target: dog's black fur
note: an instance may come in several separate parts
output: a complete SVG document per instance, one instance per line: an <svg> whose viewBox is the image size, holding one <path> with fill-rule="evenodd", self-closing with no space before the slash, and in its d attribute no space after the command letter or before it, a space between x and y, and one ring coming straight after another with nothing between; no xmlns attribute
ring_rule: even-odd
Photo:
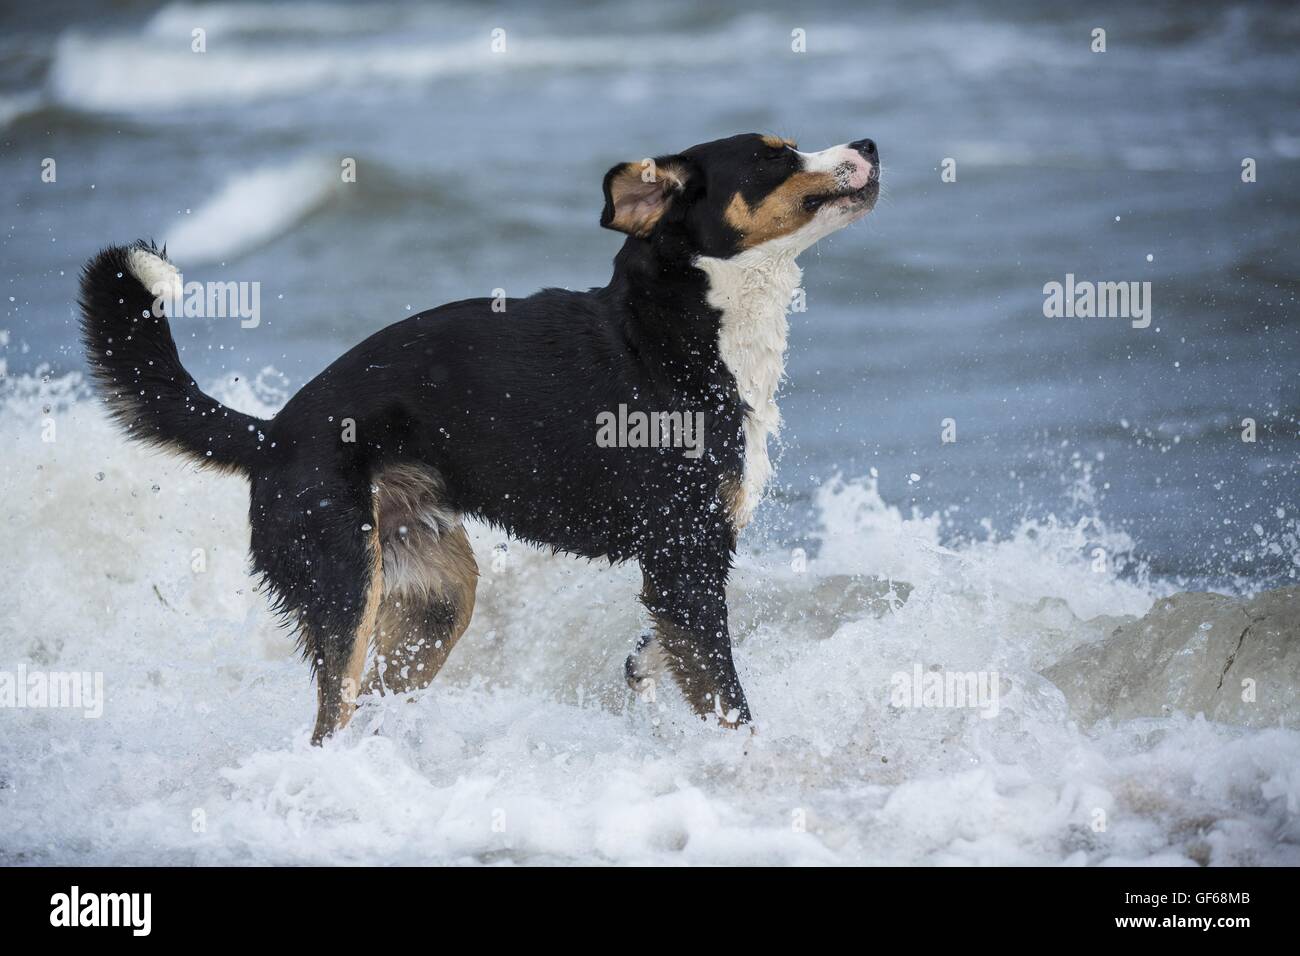
<svg viewBox="0 0 1300 956"><path fill-rule="evenodd" d="M271 421L233 411L200 391L182 365L166 319L131 268L133 247L164 257L151 245L107 248L86 265L81 282L82 331L91 371L111 412L130 437L180 450L199 462L249 477L252 565L299 633L321 689L316 741L348 719L348 676L385 599L377 579L389 573L389 528L375 498L394 467L419 468L418 505L439 541L452 530L452 515L472 515L505 529L515 537L588 558L641 562L644 596L674 674L697 710L736 724L751 718L732 660L724 592L736 536L725 493L743 480L745 404L719 351L720 312L708 305L709 278L692 264L699 255L729 259L745 247L745 231L729 224L727 209L739 194L751 208L801 173L801 153L774 145L772 137L738 136L656 159L662 186L639 187L625 164L606 175L603 225L629 232L607 286L582 292L547 289L494 310L491 298L468 299L416 314L367 338L303 387ZM596 416L620 406L648 412L704 412L703 454L693 459L674 447L602 448L594 442ZM460 606L435 588L419 621L405 621L406 639L421 641L421 628L447 637ZM844 192L803 190L800 201L809 216ZM345 419L354 421L355 442L343 440Z"/></svg>

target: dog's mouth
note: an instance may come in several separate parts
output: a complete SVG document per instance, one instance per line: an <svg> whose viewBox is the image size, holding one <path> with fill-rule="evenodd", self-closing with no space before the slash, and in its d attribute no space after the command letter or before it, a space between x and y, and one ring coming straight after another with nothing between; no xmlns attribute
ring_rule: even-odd
<svg viewBox="0 0 1300 956"><path fill-rule="evenodd" d="M846 189L820 194L810 195L803 200L804 210L814 213L825 207L833 205L844 210L856 210L865 205L873 204L879 193L879 181L878 168L874 168L866 184L856 189Z"/></svg>

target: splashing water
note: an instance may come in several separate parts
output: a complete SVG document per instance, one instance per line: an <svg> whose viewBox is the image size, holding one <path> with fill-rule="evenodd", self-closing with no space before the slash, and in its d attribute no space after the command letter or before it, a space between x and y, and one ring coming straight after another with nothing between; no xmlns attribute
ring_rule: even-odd
<svg viewBox="0 0 1300 956"><path fill-rule="evenodd" d="M562 862L657 863L1300 863L1300 734L1287 728L1229 728L1186 713L1082 729L1042 669L1144 611L1166 590L1140 576L1097 573L1088 554L1093 544L1122 555L1132 544L1097 520L1025 522L1004 538L945 543L937 517L906 516L882 501L873 480L828 482L817 494L819 548L805 562L774 551L742 555L731 592L738 665L758 721L757 734L730 733L696 722L671 687L648 702L623 687L621 662L641 628L635 567L606 569L504 543L490 528L470 528L483 573L476 619L432 688L413 699L368 699L346 731L319 750L306 742L314 698L306 670L246 572L245 485L125 443L75 377L8 379L0 425L10 452L3 469L7 547L0 558L0 669L102 672L106 697L100 720L67 709L0 709L0 859L7 863ZM999 689L995 716L971 707L896 707L896 682L919 669L994 674ZM269 370L253 382L229 379L212 390L231 405L268 416L287 393Z"/></svg>

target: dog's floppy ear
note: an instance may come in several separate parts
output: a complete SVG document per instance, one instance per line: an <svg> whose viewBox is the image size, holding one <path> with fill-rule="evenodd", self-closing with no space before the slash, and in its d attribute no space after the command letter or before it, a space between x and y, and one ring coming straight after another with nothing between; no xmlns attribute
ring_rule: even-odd
<svg viewBox="0 0 1300 956"><path fill-rule="evenodd" d="M606 174L603 184L605 203L600 222L602 226L642 238L648 236L670 205L684 193L691 176L690 164L681 156L667 156L616 165Z"/></svg>

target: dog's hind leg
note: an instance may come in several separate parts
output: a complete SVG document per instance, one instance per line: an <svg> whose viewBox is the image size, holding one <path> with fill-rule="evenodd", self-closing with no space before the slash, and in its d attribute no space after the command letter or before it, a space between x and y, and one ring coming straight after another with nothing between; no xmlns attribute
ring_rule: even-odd
<svg viewBox="0 0 1300 956"><path fill-rule="evenodd" d="M383 595L383 574L374 498L366 481L322 477L314 473L299 480L279 478L273 482L254 479L250 517L253 569L262 574L274 597L276 607L297 625L300 648L317 682L318 708L311 742L317 744L348 722L355 708L367 651L378 621Z"/></svg>
<svg viewBox="0 0 1300 956"><path fill-rule="evenodd" d="M478 571L472 549L458 516L446 506L442 479L429 467L401 465L386 468L375 480L385 593L378 616L375 660L363 684L364 691L402 693L424 688L433 680L469 623L474 607Z"/></svg>
<svg viewBox="0 0 1300 956"><path fill-rule="evenodd" d="M379 613L375 660L363 685L367 692L402 693L426 687L434 678L468 625L473 612L477 579L477 567L464 528L458 527L442 534L437 545L425 550L419 559L419 580L401 580L385 594Z"/></svg>
<svg viewBox="0 0 1300 956"><path fill-rule="evenodd" d="M322 615L310 609L305 615L304 636L315 667L318 696L318 710L312 740L315 745L346 725L355 710L368 649L376 632L382 603L383 575L377 529L373 520L362 523L365 546L363 555L341 554L337 551L322 554L318 565L318 580L325 582L323 590L333 590L338 596L329 613Z"/></svg>

